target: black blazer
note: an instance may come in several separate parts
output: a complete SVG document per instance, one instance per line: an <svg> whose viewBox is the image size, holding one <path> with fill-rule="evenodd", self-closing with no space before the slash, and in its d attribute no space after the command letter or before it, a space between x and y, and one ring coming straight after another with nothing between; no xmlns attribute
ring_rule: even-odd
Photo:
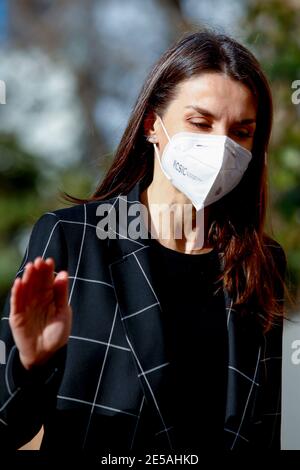
<svg viewBox="0 0 300 470"><path fill-rule="evenodd" d="M171 450L173 446L173 423L168 408L168 365L161 321L160 303L152 282L149 259L151 252L149 241L140 238L135 240L124 234L131 217L122 228L118 219L117 234L115 239L100 240L96 234L96 228L101 218L95 214L98 206L109 202L115 206L117 216L121 204L127 208L139 199L139 185L128 194L128 200L121 195L109 201L93 202L44 214L34 226L26 255L18 275L22 273L24 264L38 256L54 258L57 270L68 270L70 281L69 297L74 313L72 331L67 346L58 351L47 365L28 372L22 368L11 334L8 321L8 302L1 321L1 339L7 346L6 364L0 364L0 447L17 448L35 435L43 423L45 431L42 448L50 450L83 449L94 450L115 449L119 450L162 449ZM255 315L239 316L231 306L231 300L224 289L228 329L227 388L224 430L225 449L264 448L279 448L280 422L281 357L282 327L277 327L264 336L256 324ZM274 254L283 271L285 256L280 246L274 242ZM201 446L201 423L199 423L199 449Z"/></svg>

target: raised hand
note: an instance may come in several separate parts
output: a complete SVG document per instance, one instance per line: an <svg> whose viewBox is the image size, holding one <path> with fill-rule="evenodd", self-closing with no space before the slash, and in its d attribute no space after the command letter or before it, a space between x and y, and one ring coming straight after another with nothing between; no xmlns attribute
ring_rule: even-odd
<svg viewBox="0 0 300 470"><path fill-rule="evenodd" d="M72 318L72 311L68 303L68 273L64 271L59 272L55 277L54 272L54 261L50 258L44 260L40 257L27 264L22 278L17 278L12 286L9 321L15 342L18 349L21 362L26 369L45 363L55 352L67 342L70 333Z"/></svg>

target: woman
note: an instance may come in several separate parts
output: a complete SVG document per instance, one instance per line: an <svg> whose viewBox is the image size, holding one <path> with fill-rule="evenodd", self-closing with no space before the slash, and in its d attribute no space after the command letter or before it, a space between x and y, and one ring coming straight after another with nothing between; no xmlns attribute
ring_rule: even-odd
<svg viewBox="0 0 300 470"><path fill-rule="evenodd" d="M280 448L280 406L282 305L285 258L282 248L264 233L266 202L266 160L272 120L272 99L267 81L257 61L249 51L229 37L209 32L199 32L186 37L165 52L146 80L107 176L91 198L72 207L45 214L35 225L24 261L12 288L11 301L1 321L1 337L7 348L7 362L1 366L1 441L14 448L31 439L43 424L45 430L42 448L50 450L69 449L140 451L147 450L191 450L260 448ZM143 217L138 221L143 230L132 233L133 204L141 204ZM168 220L168 237L159 221L170 208L176 210ZM180 209L193 203L189 222ZM177 237L182 219L185 231Z"/></svg>

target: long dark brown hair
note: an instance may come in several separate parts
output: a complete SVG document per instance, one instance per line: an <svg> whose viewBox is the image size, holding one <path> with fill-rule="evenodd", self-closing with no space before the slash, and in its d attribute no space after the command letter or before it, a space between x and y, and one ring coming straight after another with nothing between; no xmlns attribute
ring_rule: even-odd
<svg viewBox="0 0 300 470"><path fill-rule="evenodd" d="M282 252L264 232L267 193L266 158L271 132L273 111L271 94L268 82L258 62L251 52L230 37L210 31L200 31L186 36L165 52L149 74L139 95L125 131L117 148L114 160L107 174L92 196L88 200L70 199L74 202L82 202L107 199L121 193L126 195L138 181L143 189L149 185L153 177L153 145L147 141L144 129L145 119L154 112L162 116L164 111L177 92L177 87L182 81L206 72L224 73L231 78L246 85L252 91L257 103L257 122L252 151L253 157L245 174L239 185L227 195L213 205L212 216L209 233L209 241L219 252L223 253L224 267L222 278L224 285L234 300L234 308L243 311L243 306L247 305L247 310L258 314L264 330L269 330L275 319L282 317L282 304L278 298L282 293L283 282L277 266L276 252L282 257Z"/></svg>

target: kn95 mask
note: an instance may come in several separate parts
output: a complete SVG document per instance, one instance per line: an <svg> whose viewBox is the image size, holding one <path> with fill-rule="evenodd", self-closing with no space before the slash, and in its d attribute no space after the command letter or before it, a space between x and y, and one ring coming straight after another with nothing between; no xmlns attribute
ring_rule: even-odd
<svg viewBox="0 0 300 470"><path fill-rule="evenodd" d="M158 159L162 171L175 187L190 199L196 210L200 210L218 200L231 191L241 180L252 157L251 152L238 144L230 138L224 135L216 135L187 132L181 132L177 133L170 138L162 120L159 118L165 133L169 141L166 145L162 154L161 159L156 144L154 144L155 153Z"/></svg>

